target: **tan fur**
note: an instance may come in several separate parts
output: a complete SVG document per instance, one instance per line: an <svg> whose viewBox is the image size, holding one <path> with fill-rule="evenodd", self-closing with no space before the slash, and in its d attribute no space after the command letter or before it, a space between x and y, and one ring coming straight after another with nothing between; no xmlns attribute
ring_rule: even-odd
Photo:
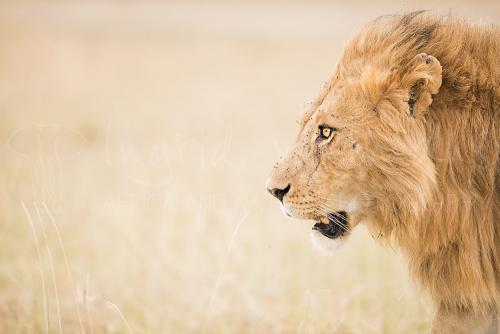
<svg viewBox="0 0 500 334"><path fill-rule="evenodd" d="M450 331L461 326L456 319L489 319L499 313L500 297L500 84L500 31L498 27L474 26L453 18L435 18L420 11L404 15L379 18L364 28L347 46L335 73L304 117L298 137L289 152L276 165L268 181L269 188L284 188L290 183L291 189L282 201L287 213L299 218L319 220L324 218L326 211L348 211L351 228L360 222L366 223L374 235L383 239L393 239L407 255L412 276L430 293L441 313L453 314L444 321L438 315L434 324L435 331ZM337 129L332 139L326 142L316 142L319 124ZM453 318L453 325L445 326Z"/></svg>

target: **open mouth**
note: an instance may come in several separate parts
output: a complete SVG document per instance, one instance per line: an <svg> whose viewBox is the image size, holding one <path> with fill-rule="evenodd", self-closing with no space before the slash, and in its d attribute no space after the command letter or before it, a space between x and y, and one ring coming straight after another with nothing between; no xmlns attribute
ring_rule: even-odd
<svg viewBox="0 0 500 334"><path fill-rule="evenodd" d="M328 222L324 222L320 221L315 224L312 229L318 231L324 236L331 239L335 239L343 235L348 229L348 219L347 214L344 210L339 212L331 212L327 214Z"/></svg>

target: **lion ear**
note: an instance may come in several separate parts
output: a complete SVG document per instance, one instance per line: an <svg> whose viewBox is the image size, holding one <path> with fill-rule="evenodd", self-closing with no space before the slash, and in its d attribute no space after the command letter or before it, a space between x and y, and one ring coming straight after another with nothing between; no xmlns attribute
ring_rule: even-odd
<svg viewBox="0 0 500 334"><path fill-rule="evenodd" d="M425 111L429 107L432 102L432 96L437 93L442 83L442 68L440 62L433 56L422 53L414 57L408 64L407 69L401 78L402 88L406 90L408 95L408 113L411 115L415 115Z"/></svg>

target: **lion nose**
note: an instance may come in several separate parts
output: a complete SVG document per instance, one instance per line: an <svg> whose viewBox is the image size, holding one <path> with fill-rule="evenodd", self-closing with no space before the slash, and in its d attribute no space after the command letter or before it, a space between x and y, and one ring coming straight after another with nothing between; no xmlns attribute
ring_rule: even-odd
<svg viewBox="0 0 500 334"><path fill-rule="evenodd" d="M284 189L276 188L268 188L269 193L278 199L282 202L284 197L289 191L291 186L288 183L287 187L283 188Z"/></svg>

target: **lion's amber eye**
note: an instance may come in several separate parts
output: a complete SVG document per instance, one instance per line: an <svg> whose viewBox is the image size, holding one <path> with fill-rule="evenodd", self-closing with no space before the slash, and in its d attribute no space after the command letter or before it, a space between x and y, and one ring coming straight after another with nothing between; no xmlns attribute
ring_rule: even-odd
<svg viewBox="0 0 500 334"><path fill-rule="evenodd" d="M335 130L331 128L326 126L320 126L319 129L319 133L318 140L324 140L329 139L332 135L334 131Z"/></svg>

